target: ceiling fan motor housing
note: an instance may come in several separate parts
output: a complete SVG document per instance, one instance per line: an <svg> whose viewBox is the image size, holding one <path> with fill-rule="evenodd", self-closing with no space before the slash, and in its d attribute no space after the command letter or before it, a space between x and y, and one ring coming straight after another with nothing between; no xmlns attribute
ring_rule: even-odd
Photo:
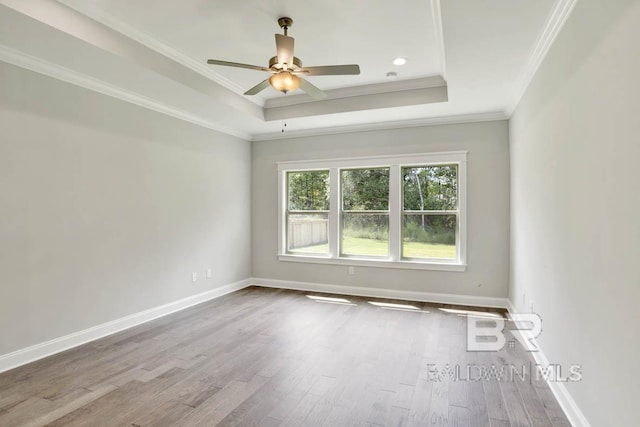
<svg viewBox="0 0 640 427"><path fill-rule="evenodd" d="M282 70L278 66L279 63L277 55L269 59L269 66L268 68L275 72L278 72ZM293 63L292 65L288 67L291 71L295 71L299 69L302 69L302 63L300 59L294 56L293 59Z"/></svg>

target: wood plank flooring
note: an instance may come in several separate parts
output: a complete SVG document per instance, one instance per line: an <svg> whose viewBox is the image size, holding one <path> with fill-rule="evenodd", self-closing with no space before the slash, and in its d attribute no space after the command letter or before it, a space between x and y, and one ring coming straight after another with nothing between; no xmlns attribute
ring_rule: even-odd
<svg viewBox="0 0 640 427"><path fill-rule="evenodd" d="M504 366L510 364L532 366L531 357L518 346L493 353L466 352L466 317L439 310L451 306L333 295L325 297L348 299L349 303L308 299L309 293L251 287L16 369L0 374L0 426L333 426L571 426L545 383L526 376L498 380L464 381L466 366ZM439 381L434 372L442 372L445 367L462 366L461 379L446 377ZM371 305L368 301L413 305L416 309L392 309Z"/></svg>

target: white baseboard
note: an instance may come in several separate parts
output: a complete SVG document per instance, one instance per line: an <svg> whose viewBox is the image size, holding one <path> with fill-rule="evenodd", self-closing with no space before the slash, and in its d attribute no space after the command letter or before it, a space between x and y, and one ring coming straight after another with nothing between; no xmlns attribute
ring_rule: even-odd
<svg viewBox="0 0 640 427"><path fill-rule="evenodd" d="M546 381L556 399L573 427L591 427L590 423L580 409L575 401L570 394L563 382L553 381ZM531 352L536 364L546 368L550 363L549 361L537 342L535 342L535 346L541 351ZM516 307L511 300L507 300L507 310L512 314L521 312ZM515 333L520 333L516 331Z"/></svg>
<svg viewBox="0 0 640 427"><path fill-rule="evenodd" d="M507 299L507 305L506 307L509 313L514 314L514 313L518 313L520 312L513 303L510 299Z"/></svg>
<svg viewBox="0 0 640 427"><path fill-rule="evenodd" d="M216 298L241 289L251 285L251 279L245 279L173 302L146 310L80 331L76 332L0 356L0 373L66 350L141 324Z"/></svg>
<svg viewBox="0 0 640 427"><path fill-rule="evenodd" d="M311 282L305 282L278 280L273 279L253 278L252 285L265 287L327 293L380 298L397 299L415 301L462 305L481 307L503 308L507 308L508 298L475 296L400 290L339 285L326 284Z"/></svg>

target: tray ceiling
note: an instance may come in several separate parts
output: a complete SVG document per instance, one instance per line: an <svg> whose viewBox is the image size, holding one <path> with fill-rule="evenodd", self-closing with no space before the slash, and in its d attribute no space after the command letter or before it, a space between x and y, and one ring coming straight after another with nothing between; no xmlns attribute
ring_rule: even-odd
<svg viewBox="0 0 640 427"><path fill-rule="evenodd" d="M498 0L479 2L472 0L407 0L400 2L373 0L306 2L287 0L248 0L241 2L190 0L175 2L108 0L2 0L0 8L0 59L58 78L67 72L67 81L97 90L85 81L93 79L93 85L111 87L111 94L128 93L130 102L154 104L157 110L228 133L255 140L312 133L381 127L381 122L396 126L508 117L531 70L537 66L569 12L574 1L542 0L533 2ZM275 54L274 34L280 32L276 18L287 15L295 19L289 34L296 39L295 53L307 66L357 63L362 67L360 76L314 76L308 80L331 95L327 101L314 101L297 92L284 96L270 88L257 97L242 96L242 92L268 77L267 73L205 65L208 58L263 65ZM407 65L393 66L394 57L407 57ZM280 119L287 119L288 134L282 136ZM396 71L397 79L389 80L385 74Z"/></svg>

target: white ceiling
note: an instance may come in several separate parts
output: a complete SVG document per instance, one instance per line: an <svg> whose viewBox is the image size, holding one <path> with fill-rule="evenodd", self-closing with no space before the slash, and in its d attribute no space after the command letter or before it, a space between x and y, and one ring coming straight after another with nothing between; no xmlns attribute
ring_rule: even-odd
<svg viewBox="0 0 640 427"><path fill-rule="evenodd" d="M401 1L369 0L306 2L298 0L246 0L235 2L216 0L182 0L176 3L153 0L0 0L0 59L231 134L255 140L323 132L335 132L380 127L507 117L533 70L538 65L562 22L563 0L405 0ZM312 102L306 94L283 95L270 88L257 97L245 97L241 93L268 77L264 72L205 65L208 58L263 65L275 54L274 34L281 31L276 23L279 16L292 16L294 23L288 34L296 39L295 54L308 66L359 63L362 72L360 76L323 76L307 77L313 84L330 93L329 101ZM279 113L287 118L287 134L280 133L282 121L264 121L264 112L286 104ZM393 66L392 59L399 56L409 59L405 66ZM385 76L392 70L399 74L392 83Z"/></svg>
<svg viewBox="0 0 640 427"><path fill-rule="evenodd" d="M441 74L441 64L432 23L433 17L430 2L423 0L404 0L401 9L398 2L378 0L304 2L299 0L245 0L241 2L188 0L173 2L114 0L69 0L65 2L90 14L92 9L97 9L129 27L142 32L202 63L209 58L267 66L269 58L275 55L274 33L283 33L276 21L281 16L291 16L295 21L288 34L296 39L295 53L307 66L359 63L362 71L360 76L334 76L309 78L315 83L327 89L385 81L387 71L397 71L404 79ZM254 71L213 66L211 70L246 90L268 76ZM396 67L390 61L398 55L412 59L405 67ZM271 88L268 97L282 96Z"/></svg>

